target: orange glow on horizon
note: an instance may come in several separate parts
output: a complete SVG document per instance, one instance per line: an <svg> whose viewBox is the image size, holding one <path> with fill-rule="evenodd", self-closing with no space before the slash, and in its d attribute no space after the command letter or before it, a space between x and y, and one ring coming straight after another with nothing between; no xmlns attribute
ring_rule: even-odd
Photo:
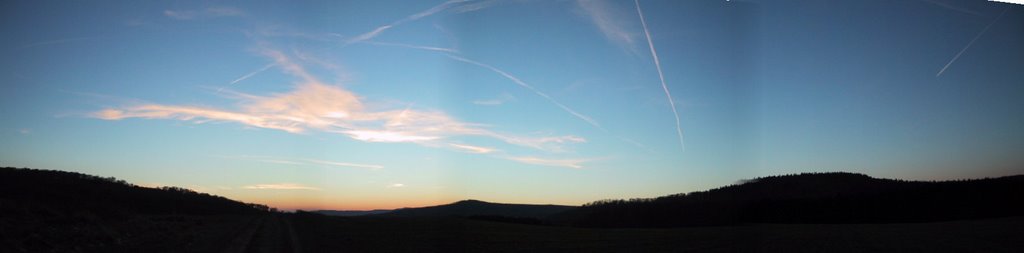
<svg viewBox="0 0 1024 253"><path fill-rule="evenodd" d="M462 199L453 199L449 200L431 200L413 201L367 202L355 203L351 202L345 203L306 202L299 200L282 200L265 204L278 209L287 211L304 210L308 211L317 210L337 210L360 211L376 210L380 209L387 210L411 207L421 207L441 205L452 203Z"/></svg>

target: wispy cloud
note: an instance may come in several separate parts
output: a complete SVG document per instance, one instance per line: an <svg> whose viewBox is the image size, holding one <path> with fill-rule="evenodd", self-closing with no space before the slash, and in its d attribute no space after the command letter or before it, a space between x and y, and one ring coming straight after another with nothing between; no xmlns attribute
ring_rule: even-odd
<svg viewBox="0 0 1024 253"><path fill-rule="evenodd" d="M444 54L449 58L481 67L492 71L512 81L516 84L531 91L552 103L568 113L603 131L608 131L595 120L588 116L578 112L571 108L559 102L549 95L536 89L531 85L512 75L502 70L488 64L465 58L454 53L458 52L454 52ZM434 48L414 45L405 45L405 47L424 50L441 51ZM498 101L474 101L475 104L482 105L497 105Z"/></svg>
<svg viewBox="0 0 1024 253"><path fill-rule="evenodd" d="M452 8L451 11L457 13L463 13L476 11L491 7L504 1L505 0L486 0L484 1L479 1L463 4Z"/></svg>
<svg viewBox="0 0 1024 253"><path fill-rule="evenodd" d="M394 184L390 184L385 187L389 188L398 188L405 187L405 185L401 183L392 183Z"/></svg>
<svg viewBox="0 0 1024 253"><path fill-rule="evenodd" d="M546 166L563 167L578 169L583 168L582 163L590 161L586 159L549 159L527 156L507 156L503 158L510 160L530 164Z"/></svg>
<svg viewBox="0 0 1024 253"><path fill-rule="evenodd" d="M501 105L507 102L515 101L515 97L510 94L506 93L502 93L502 94L495 98L487 99L476 100L472 101L473 104L487 106L492 106Z"/></svg>
<svg viewBox="0 0 1024 253"><path fill-rule="evenodd" d="M664 92L665 93L675 118L676 128L681 147L685 152L685 146L679 115L675 106L675 103L665 81L659 59L648 28L642 11L639 4L639 0L634 0L637 12L640 18L644 33L646 37L653 60Z"/></svg>
<svg viewBox="0 0 1024 253"><path fill-rule="evenodd" d="M638 53L635 43L638 39L638 34L627 28L630 24L626 18L627 14L624 10L614 8L611 2L604 0L577 0L576 3L587 17L589 17L598 30L604 34L607 39L617 45L626 49L635 54Z"/></svg>
<svg viewBox="0 0 1024 253"><path fill-rule="evenodd" d="M218 157L236 159L258 162L293 165L321 165L337 167L363 168L366 169L381 169L385 167L381 165L332 161L316 159L296 158L288 158L265 156L237 155L239 156L215 156Z"/></svg>
<svg viewBox="0 0 1024 253"><path fill-rule="evenodd" d="M430 147L447 147L477 153L490 153L482 149L470 148L475 146L458 141L458 137L471 136L492 138L509 144L551 152L563 152L566 145L587 142L584 138L570 135L554 136L529 136L506 134L489 130L478 124L462 122L441 111L409 108L399 109L384 109L365 105L361 97L339 86L324 84L301 65L282 52L266 49L260 53L274 60L274 65L300 80L293 91L268 95L259 95L233 92L233 98L239 100L238 108L230 109L196 106L143 103L101 110L89 115L93 117L108 120L118 120L132 118L155 119L170 119L193 122L199 124L209 122L233 122L253 127L278 130L294 133L322 132L345 135L354 140L368 142L414 143ZM299 163L317 163L312 160L262 158L268 161Z"/></svg>
<svg viewBox="0 0 1024 253"><path fill-rule="evenodd" d="M230 82L227 86L233 85L237 83L245 80L253 76L269 69L273 67L275 65L273 64L268 64L263 67L254 71L244 75ZM218 89L218 92L222 91L226 86L225 86Z"/></svg>
<svg viewBox="0 0 1024 253"><path fill-rule="evenodd" d="M246 13L236 8L230 7L211 7L200 10L166 10L162 13L169 18L180 20L191 20L212 18L225 17L242 16Z"/></svg>
<svg viewBox="0 0 1024 253"><path fill-rule="evenodd" d="M66 38L42 41L31 43L20 47L19 49L24 49L42 46L61 44L82 41L95 39L102 38L101 36L90 36L86 37L82 37Z"/></svg>
<svg viewBox="0 0 1024 253"><path fill-rule="evenodd" d="M429 46L424 46L408 44L400 43L385 42L369 41L363 41L363 43L367 44L385 46L391 46L408 48L425 50L441 52L448 53L458 53L458 51L454 49L450 48L435 47Z"/></svg>
<svg viewBox="0 0 1024 253"><path fill-rule="evenodd" d="M587 142L585 138L569 135L564 136L554 136L534 138L509 137L507 136L492 136L508 143L547 151L556 153L565 152L563 148L564 144L577 143L583 143Z"/></svg>
<svg viewBox="0 0 1024 253"><path fill-rule="evenodd" d="M373 39L385 31L392 28L407 22L414 21L432 15L450 8L458 4L470 1L468 0L450 0L425 10L411 15L393 22L389 24L378 27L371 31L352 37L345 42L348 44L357 43Z"/></svg>
<svg viewBox="0 0 1024 253"><path fill-rule="evenodd" d="M392 25L386 25L376 28L369 32L362 34L353 37L347 41L348 44L361 42L372 39L373 38L377 36L381 33L388 29L389 29L394 26Z"/></svg>
<svg viewBox="0 0 1024 253"><path fill-rule="evenodd" d="M459 150L460 150L472 153L482 154L493 153L498 151L497 149L485 147L469 145L461 144L451 143L450 146Z"/></svg>
<svg viewBox="0 0 1024 253"><path fill-rule="evenodd" d="M985 16L984 14L971 10L962 7L954 6L954 5L943 2L932 0L918 0L920 1L928 3L942 8L959 12L967 14L969 14L977 16Z"/></svg>
<svg viewBox="0 0 1024 253"><path fill-rule="evenodd" d="M458 51L460 47L459 46L459 40L457 36L453 32L441 25L437 23L433 23L433 27L440 32L445 37L447 42L452 46L449 47L456 51Z"/></svg>
<svg viewBox="0 0 1024 253"><path fill-rule="evenodd" d="M938 77L942 74L965 52L972 46L974 42L984 35L997 21L1002 18L1009 9L1009 5L1002 12L981 31L963 48L959 52L941 69L937 72L936 77Z"/></svg>
<svg viewBox="0 0 1024 253"><path fill-rule="evenodd" d="M292 165L305 165L306 163L299 162L295 161L267 158L254 158L249 160L260 162L267 163L281 164Z"/></svg>
<svg viewBox="0 0 1024 253"><path fill-rule="evenodd" d="M385 167L381 165L364 164L341 162L321 160L309 159L304 159L304 161L314 163L314 164L334 166L347 167L363 168L370 169L381 169Z"/></svg>
<svg viewBox="0 0 1024 253"><path fill-rule="evenodd" d="M630 138L625 137L621 136L615 136L621 141L627 143L634 146L634 147L647 153L653 155L660 153L655 151L646 145Z"/></svg>
<svg viewBox="0 0 1024 253"><path fill-rule="evenodd" d="M265 190L313 190L317 191L321 189L312 187L299 184L289 183L278 183L276 184L262 184L243 186L242 189Z"/></svg>
<svg viewBox="0 0 1024 253"><path fill-rule="evenodd" d="M452 59L479 66L493 71L512 81L518 85L531 91L559 107L563 110L597 128L605 130L597 121L586 115L579 113L559 102L547 94L538 90L520 79L502 70L487 64L472 60L459 56L448 54L447 56Z"/></svg>
<svg viewBox="0 0 1024 253"><path fill-rule="evenodd" d="M412 132L377 130L351 130L351 131L342 131L353 139L370 142L422 142L436 140L441 138L440 136L422 135Z"/></svg>
<svg viewBox="0 0 1024 253"><path fill-rule="evenodd" d="M245 34L251 37L282 37L297 38L311 41L326 42L341 42L345 41L345 36L335 33L313 33L294 28L289 26L281 25L267 25L258 27L254 30L246 31Z"/></svg>
<svg viewBox="0 0 1024 253"><path fill-rule="evenodd" d="M305 129L295 121L300 121L303 119L283 115L279 116L269 115L265 116L226 111L209 108L185 106L171 106L155 104L145 104L143 105L131 106L120 109L109 108L93 113L91 116L102 119L109 120L118 120L128 118L173 119L188 121L194 120L198 123L203 123L210 120L235 122L262 128L275 129L293 133L301 133ZM283 116L285 119L278 119Z"/></svg>
<svg viewBox="0 0 1024 253"><path fill-rule="evenodd" d="M559 102L547 94L540 91L518 78L502 70L487 64L472 60L459 56L457 51L448 52L432 47L393 43L386 44L376 43L367 43L372 44L390 46L400 46L408 48L441 52L452 59L488 69L504 77L544 98L570 114L602 130L607 131L598 123L588 116L581 114ZM583 168L581 164L589 159L547 159L525 156L510 156L496 149L455 143L449 143L448 146L466 152L481 154L494 154L491 156L529 164L558 167ZM480 135L489 136L513 144L553 152L564 152L563 144L587 142L584 138L570 135L535 138L528 138L514 137L486 132ZM505 92L501 97L494 99L472 101L475 105L498 105L516 99ZM410 138L410 136L390 133L385 136L392 136L396 139ZM389 139L380 138L382 142ZM423 138L426 136L419 136L416 138ZM367 140L373 139L363 137Z"/></svg>
<svg viewBox="0 0 1024 253"><path fill-rule="evenodd" d="M229 85L232 85L239 82L247 79L257 74L267 70L274 66L274 64L268 64L263 67L259 69L242 76L230 82Z"/></svg>

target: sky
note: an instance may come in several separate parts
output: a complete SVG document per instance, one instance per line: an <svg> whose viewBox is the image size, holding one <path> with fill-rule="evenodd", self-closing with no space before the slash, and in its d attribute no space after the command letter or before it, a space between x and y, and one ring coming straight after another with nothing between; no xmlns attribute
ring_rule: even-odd
<svg viewBox="0 0 1024 253"><path fill-rule="evenodd" d="M756 177L807 172L846 171L886 178L922 180L992 177L1024 173L1024 69L1024 6L982 1L925 0L849 1L601 1L453 0L449 1L158 2L140 1L107 2L5 1L0 6L0 165L72 171L122 179L144 186L176 186L284 209L381 209L442 204L467 199L512 203L580 204L603 199L650 197L709 189Z"/></svg>

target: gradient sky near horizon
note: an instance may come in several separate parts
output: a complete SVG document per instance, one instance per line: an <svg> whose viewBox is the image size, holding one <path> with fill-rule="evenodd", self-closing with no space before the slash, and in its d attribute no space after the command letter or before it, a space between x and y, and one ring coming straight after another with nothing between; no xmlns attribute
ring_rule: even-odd
<svg viewBox="0 0 1024 253"><path fill-rule="evenodd" d="M864 1L638 1L604 1L454 0L450 1L170 2L108 2L6 1L0 7L0 165L63 170L114 177L145 186L172 185L286 209L367 209L433 205L468 199L513 203L580 204L600 199L646 197L708 189L759 176L820 171L851 171L878 177L926 180L987 177L1024 173L1024 6L982 1L922 0Z"/></svg>

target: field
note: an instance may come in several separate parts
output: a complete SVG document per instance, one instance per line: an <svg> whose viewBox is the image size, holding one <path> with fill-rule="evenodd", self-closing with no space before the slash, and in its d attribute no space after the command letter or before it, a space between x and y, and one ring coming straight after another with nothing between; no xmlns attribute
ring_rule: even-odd
<svg viewBox="0 0 1024 253"><path fill-rule="evenodd" d="M156 215L136 216L117 220L99 219L90 215L78 216L41 216L14 216L0 217L0 252L218 252L224 249L232 239L239 237L239 233L256 224L262 217L237 215L221 216L169 215Z"/></svg>
<svg viewBox="0 0 1024 253"><path fill-rule="evenodd" d="M1024 246L1024 217L930 223L896 224L753 224L737 226L702 227L667 229L595 229L514 224L456 218L338 217L302 213L255 216L159 216L139 217L119 222L101 224L70 220L67 224L47 222L46 228L24 224L3 224L16 230L5 230L0 251L7 252L330 252L696 252L1019 252Z"/></svg>
<svg viewBox="0 0 1024 253"><path fill-rule="evenodd" d="M762 193L760 186L786 185L789 192L811 192L778 180L807 177L782 177L701 193L649 200L619 201L575 208L543 205L522 205L467 201L438 206L404 209L390 213L351 217L330 216L311 212L281 213L262 205L249 204L179 188L148 188L135 186L118 180L67 172L6 168L0 168L0 252L211 252L234 253L311 252L1020 252L1024 247L1024 216L1019 215L1020 177L947 183L909 183L938 186L907 194L891 191L858 200L849 198L806 202L780 202L800 205L771 205L772 210L756 205L715 206L715 202L679 207L671 203L689 203L690 198L713 199L706 195L723 194L718 199L736 199L737 192ZM631 219L639 224L661 221L706 221L730 210L759 210L778 218L797 217L806 219L789 222L756 222L732 219L720 226L675 226L670 229L638 228L622 221ZM832 214L857 214L851 217L869 218L870 210L896 218L910 210L917 210L915 217L973 217L934 222L911 222L838 224L843 218L820 224L808 223L806 216L830 217L817 210L832 210ZM584 226L551 226L527 224L558 224L559 219L515 218L500 215L530 214L558 218L551 212L569 212L583 210L569 215L567 220L601 221L592 224L617 225L621 228L588 228ZM814 184L842 185L836 181L817 179L796 181ZM853 205L858 203L890 203L874 209ZM929 201L920 200L925 196L946 196ZM828 188L815 186L819 193ZM774 197L785 195L775 191ZM916 200L918 205L907 204Z"/></svg>
<svg viewBox="0 0 1024 253"><path fill-rule="evenodd" d="M666 229L592 229L511 224L460 219L413 219L389 218L333 217L309 215L293 215L291 219L301 246L310 252L519 252L527 251L570 252L832 252L1020 252L1024 245L1024 217L932 223L900 224L805 224L792 225L770 224L754 224L739 226Z"/></svg>

